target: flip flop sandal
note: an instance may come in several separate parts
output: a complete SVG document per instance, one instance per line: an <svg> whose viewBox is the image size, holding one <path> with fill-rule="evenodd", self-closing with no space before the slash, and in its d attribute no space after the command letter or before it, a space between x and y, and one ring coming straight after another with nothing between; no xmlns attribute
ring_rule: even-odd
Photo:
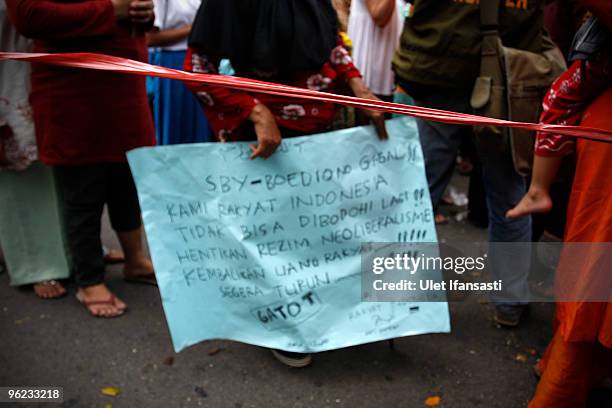
<svg viewBox="0 0 612 408"><path fill-rule="evenodd" d="M124 281L129 283L144 284L150 285L153 286L158 286L156 278L154 274L149 277L144 276L128 277L124 276Z"/></svg>
<svg viewBox="0 0 612 408"><path fill-rule="evenodd" d="M125 262L125 256L123 252L122 251L105 249L104 252L104 263L108 265L123 263Z"/></svg>
<svg viewBox="0 0 612 408"><path fill-rule="evenodd" d="M109 299L105 300L89 301L84 300L78 292L76 295L77 300L83 305L84 305L92 316L102 318L113 318L122 316L125 312L125 310L119 310L118 314L110 315L104 315L94 314L90 307L96 305L115 306L116 296L112 294Z"/></svg>
<svg viewBox="0 0 612 408"><path fill-rule="evenodd" d="M32 285L40 285L50 287L54 287L60 284L59 283L59 282L55 280L45 280L47 281L38 282ZM64 293L58 296L50 297L46 297L44 298L40 296L35 292L38 297L42 299L48 300L59 299L67 295L67 290L64 290Z"/></svg>

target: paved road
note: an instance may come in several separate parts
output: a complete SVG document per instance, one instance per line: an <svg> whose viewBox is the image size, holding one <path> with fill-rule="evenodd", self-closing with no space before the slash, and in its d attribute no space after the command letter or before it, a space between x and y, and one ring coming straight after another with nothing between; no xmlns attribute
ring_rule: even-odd
<svg viewBox="0 0 612 408"><path fill-rule="evenodd" d="M396 340L395 350L390 350L386 341L317 354L313 366L300 370L289 369L280 364L264 349L233 342L214 341L196 345L177 355L173 353L158 293L156 288L125 284L121 279L120 266L109 267L109 285L131 306L128 314L116 320L93 319L74 298L75 287L70 286L71 296L55 301L39 301L31 291L9 288L7 274L0 274L0 385L59 385L64 387L65 401L61 407L155 407L275 408L280 407L395 407L400 408L423 407L426 397L441 396L441 407L515 408L525 406L537 385L531 367L549 340L553 307L549 304L534 305L528 318L519 329L510 331L497 328L490 319L490 306L476 301L451 303L452 334L409 337ZM464 223L454 221L440 229L441 238L483 240L487 234ZM115 397L101 395L101 388L109 386L120 388L121 393ZM117 246L106 225L104 241L111 247Z"/></svg>

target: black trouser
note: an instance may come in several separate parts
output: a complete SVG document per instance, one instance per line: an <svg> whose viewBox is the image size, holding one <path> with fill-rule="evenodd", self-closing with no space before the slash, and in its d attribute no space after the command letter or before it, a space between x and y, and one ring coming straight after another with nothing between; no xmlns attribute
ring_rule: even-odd
<svg viewBox="0 0 612 408"><path fill-rule="evenodd" d="M73 275L78 286L83 287L95 285L103 282L105 271L101 238L101 219L105 203L107 205L112 228L118 232L136 231L141 225L141 215L135 186L128 163L95 163L97 164L70 166L55 166L59 189L63 197L63 206L67 240L72 257Z"/></svg>

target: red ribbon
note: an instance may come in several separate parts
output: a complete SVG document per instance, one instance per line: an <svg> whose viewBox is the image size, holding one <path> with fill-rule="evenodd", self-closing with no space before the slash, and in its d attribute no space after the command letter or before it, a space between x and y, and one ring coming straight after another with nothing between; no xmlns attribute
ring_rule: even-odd
<svg viewBox="0 0 612 408"><path fill-rule="evenodd" d="M448 111L394 103L378 101L328 93L239 77L194 73L157 66L133 60L100 54L86 53L60 53L56 54L40 53L12 53L0 52L0 60L20 60L72 67L109 71L203 83L211 85L221 86L243 91L264 93L294 98L315 100L411 116L427 120L451 124L510 127L608 142L612 142L612 131L602 129L579 126L570 126L516 122Z"/></svg>

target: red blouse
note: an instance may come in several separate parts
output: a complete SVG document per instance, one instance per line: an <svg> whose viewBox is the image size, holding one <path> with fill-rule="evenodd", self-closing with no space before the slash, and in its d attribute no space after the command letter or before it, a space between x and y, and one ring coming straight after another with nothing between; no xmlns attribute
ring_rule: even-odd
<svg viewBox="0 0 612 408"><path fill-rule="evenodd" d="M145 79L141 77L117 73L34 64L32 70L32 91L31 96L40 160L48 165L74 165L101 162L126 162L125 152L133 148L155 144L154 130L146 94ZM24 35L34 39L34 52L93 52L128 58L147 62L147 52L144 34L133 35L129 23L117 23L110 0L6 0L9 15L16 28Z"/></svg>
<svg viewBox="0 0 612 408"><path fill-rule="evenodd" d="M188 88L195 93L200 101L217 140L222 141L236 141L245 139L243 124L245 123L254 106L259 102L265 105L273 114L279 127L310 133L326 131L333 121L336 110L335 104L316 101L298 99L259 93L249 93L222 87L196 83L187 83ZM332 93L340 83L346 83L352 78L361 76L340 39L337 47L332 50L329 60L317 72L297 72L287 85ZM185 70L197 73L218 74L219 58L209 57L189 47L185 61Z"/></svg>

